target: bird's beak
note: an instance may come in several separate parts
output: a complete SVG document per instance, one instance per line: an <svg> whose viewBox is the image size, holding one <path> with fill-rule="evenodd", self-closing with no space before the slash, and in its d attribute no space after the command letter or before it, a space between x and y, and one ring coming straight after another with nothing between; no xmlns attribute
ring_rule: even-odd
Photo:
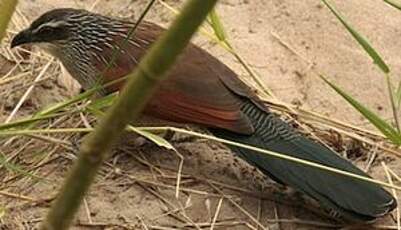
<svg viewBox="0 0 401 230"><path fill-rule="evenodd" d="M32 35L30 31L28 30L23 30L16 35L11 42L11 48L13 48L20 45L32 42Z"/></svg>

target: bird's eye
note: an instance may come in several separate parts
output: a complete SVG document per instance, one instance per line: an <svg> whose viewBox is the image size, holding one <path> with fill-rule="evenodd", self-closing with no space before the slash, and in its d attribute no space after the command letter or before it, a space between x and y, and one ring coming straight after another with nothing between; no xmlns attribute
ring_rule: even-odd
<svg viewBox="0 0 401 230"><path fill-rule="evenodd" d="M45 26L43 27L37 32L41 35L49 35L55 32L54 28L53 27Z"/></svg>

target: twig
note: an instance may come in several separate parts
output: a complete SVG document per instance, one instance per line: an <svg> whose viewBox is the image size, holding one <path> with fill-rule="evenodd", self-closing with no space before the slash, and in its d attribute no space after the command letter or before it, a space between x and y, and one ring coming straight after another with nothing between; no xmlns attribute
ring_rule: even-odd
<svg viewBox="0 0 401 230"><path fill-rule="evenodd" d="M393 181L388 169L387 165L382 161L381 163L383 167L387 177L390 184L393 184ZM400 230L401 225L400 224L400 211L398 206L397 205L396 212L396 221L398 229L399 230ZM394 196L396 200L398 200L398 196L396 190L394 189L392 189L393 196Z"/></svg>
<svg viewBox="0 0 401 230"><path fill-rule="evenodd" d="M24 195L12 193L4 191L0 191L0 195L19 199L32 202L37 202L38 200Z"/></svg>
<svg viewBox="0 0 401 230"><path fill-rule="evenodd" d="M312 221L297 219L267 219L268 222L273 223L293 223L297 224L310 225L312 226L329 228L337 229L344 226L338 225L325 223L316 221Z"/></svg>
<svg viewBox="0 0 401 230"><path fill-rule="evenodd" d="M220 198L217 206L216 209L212 222L210 228L210 230L213 230L217 220L218 216L219 215L222 204L224 198Z"/></svg>
<svg viewBox="0 0 401 230"><path fill-rule="evenodd" d="M211 183L209 183L210 186L222 195L232 204L248 217L251 220L258 226L262 228L264 230L268 230L268 227L263 226L259 221L243 208L238 204L231 198L226 196L219 188Z"/></svg>
<svg viewBox="0 0 401 230"><path fill-rule="evenodd" d="M89 223L93 223L91 216L91 212L90 212L88 203L86 198L84 198L83 201L85 209L85 212Z"/></svg>
<svg viewBox="0 0 401 230"><path fill-rule="evenodd" d="M9 123L11 120L15 115L25 101L26 99L34 88L36 84L32 84L34 85L31 85L20 99L19 101L10 114L5 121L5 123ZM45 73L52 63L53 61L53 59L51 59L43 68L41 72L38 75L33 82L36 83L40 81L43 76L44 78Z"/></svg>

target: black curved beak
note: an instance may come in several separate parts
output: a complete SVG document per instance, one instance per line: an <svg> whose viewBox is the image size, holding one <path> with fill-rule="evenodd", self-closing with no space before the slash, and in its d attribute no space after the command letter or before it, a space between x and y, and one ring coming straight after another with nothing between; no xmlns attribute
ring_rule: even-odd
<svg viewBox="0 0 401 230"><path fill-rule="evenodd" d="M11 48L13 48L20 45L32 42L32 38L31 33L29 30L23 30L16 35L11 42Z"/></svg>

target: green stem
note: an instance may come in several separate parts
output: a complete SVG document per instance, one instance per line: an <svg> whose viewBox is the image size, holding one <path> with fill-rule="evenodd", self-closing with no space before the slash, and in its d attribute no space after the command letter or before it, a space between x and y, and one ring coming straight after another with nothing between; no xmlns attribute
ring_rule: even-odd
<svg viewBox="0 0 401 230"><path fill-rule="evenodd" d="M15 10L16 6L18 2L17 0L4 0L0 2L0 7L1 11L0 18L0 41L2 40L6 33L6 30L11 19L12 15Z"/></svg>
<svg viewBox="0 0 401 230"><path fill-rule="evenodd" d="M401 5L400 3L393 0L383 0L384 2L399 10L401 10Z"/></svg>
<svg viewBox="0 0 401 230"><path fill-rule="evenodd" d="M394 99L394 95L393 88L391 82L391 80L389 74L385 74L388 91L392 108L392 111L395 123L398 133L400 133L400 124L397 110L397 106Z"/></svg>

